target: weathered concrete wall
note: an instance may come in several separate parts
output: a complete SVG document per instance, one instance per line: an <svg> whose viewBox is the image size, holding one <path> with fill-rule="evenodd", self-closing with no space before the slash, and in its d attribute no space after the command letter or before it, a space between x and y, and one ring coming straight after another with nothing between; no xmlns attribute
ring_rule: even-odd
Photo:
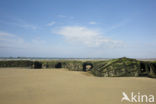
<svg viewBox="0 0 156 104"><path fill-rule="evenodd" d="M41 68L45 69L50 68L66 68L73 71L91 71L95 76L104 77L136 77L141 76L156 77L156 62L151 62L139 61L135 59L123 58L118 58L120 59L115 59L104 61L79 61L59 60L41 61L21 60L16 60L0 61L0 67L27 67L35 69L39 69ZM87 69L87 65L90 65L90 69Z"/></svg>
<svg viewBox="0 0 156 104"><path fill-rule="evenodd" d="M139 62L135 60L131 59L123 58L119 59L116 59L101 63L100 63L93 68L92 72L95 76L106 77L114 77L129 76L139 76Z"/></svg>
<svg viewBox="0 0 156 104"><path fill-rule="evenodd" d="M134 59L122 58L118 58L120 59L115 59L103 62L99 62L98 64L98 62L95 64L93 69L92 72L95 76L104 77L136 77L141 76L156 77L156 67L155 63L151 62L147 62L139 61ZM146 67L142 67L143 64Z"/></svg>
<svg viewBox="0 0 156 104"><path fill-rule="evenodd" d="M25 60L8 60L4 61L0 61L0 67L27 67L31 68L33 64L33 61Z"/></svg>

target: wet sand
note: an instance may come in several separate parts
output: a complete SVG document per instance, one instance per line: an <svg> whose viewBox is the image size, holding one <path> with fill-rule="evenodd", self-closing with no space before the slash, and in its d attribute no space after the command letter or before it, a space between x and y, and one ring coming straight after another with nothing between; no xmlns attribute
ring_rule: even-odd
<svg viewBox="0 0 156 104"><path fill-rule="evenodd" d="M0 104L127 104L127 102L121 102L122 95L122 91L126 92L128 94L133 91L136 95L139 91L142 94L148 94L146 95L152 94L156 96L156 79L147 78L123 77L108 78L100 77L95 77L88 73L84 72L73 71L69 71L64 69L42 69L38 70L26 69L14 69L16 68L2 69L1 67L0 72ZM155 103L151 103L149 104L153 104Z"/></svg>

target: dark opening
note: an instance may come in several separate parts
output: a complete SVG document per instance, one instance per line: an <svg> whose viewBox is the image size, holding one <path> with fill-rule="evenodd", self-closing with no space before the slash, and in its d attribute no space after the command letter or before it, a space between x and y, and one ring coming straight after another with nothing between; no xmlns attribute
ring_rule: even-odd
<svg viewBox="0 0 156 104"><path fill-rule="evenodd" d="M83 66L83 71L89 71L93 68L93 64L91 63L84 63Z"/></svg>
<svg viewBox="0 0 156 104"><path fill-rule="evenodd" d="M61 63L57 63L55 66L55 68L62 68L62 64Z"/></svg>
<svg viewBox="0 0 156 104"><path fill-rule="evenodd" d="M34 67L35 69L39 69L42 68L42 63L38 62L34 62Z"/></svg>
<svg viewBox="0 0 156 104"><path fill-rule="evenodd" d="M146 72L145 65L146 64L142 63L140 65L140 71L142 72Z"/></svg>
<svg viewBox="0 0 156 104"><path fill-rule="evenodd" d="M147 68L148 72L150 72L150 65L148 63Z"/></svg>
<svg viewBox="0 0 156 104"><path fill-rule="evenodd" d="M46 64L46 68L49 68L49 66L50 65Z"/></svg>

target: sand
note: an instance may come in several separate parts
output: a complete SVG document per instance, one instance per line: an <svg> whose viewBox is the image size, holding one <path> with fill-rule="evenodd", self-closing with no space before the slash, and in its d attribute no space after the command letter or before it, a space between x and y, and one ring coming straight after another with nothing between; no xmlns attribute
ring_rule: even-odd
<svg viewBox="0 0 156 104"><path fill-rule="evenodd" d="M88 73L84 72L73 71L69 71L64 69L42 69L38 70L30 69L14 69L16 68L2 69L1 67L0 72L0 104L127 104L127 102L121 102L122 95L122 91L127 92L125 93L130 94L132 92L136 93L136 95L139 91L141 94L152 94L156 97L156 79L147 78L123 77L110 78L99 77L95 77ZM155 103L151 103L149 104L153 104Z"/></svg>

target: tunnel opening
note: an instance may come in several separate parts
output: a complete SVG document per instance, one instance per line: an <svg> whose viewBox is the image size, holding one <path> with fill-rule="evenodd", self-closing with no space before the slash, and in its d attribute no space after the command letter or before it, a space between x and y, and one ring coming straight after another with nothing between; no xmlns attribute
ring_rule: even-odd
<svg viewBox="0 0 156 104"><path fill-rule="evenodd" d="M62 62L61 64L60 62L56 64L55 67L56 68L62 68Z"/></svg>
<svg viewBox="0 0 156 104"><path fill-rule="evenodd" d="M151 65L147 64L147 71L150 72L150 66Z"/></svg>
<svg viewBox="0 0 156 104"><path fill-rule="evenodd" d="M146 72L146 67L144 63L141 63L140 66L140 70L142 73Z"/></svg>
<svg viewBox="0 0 156 104"><path fill-rule="evenodd" d="M93 67L93 64L91 63L84 63L83 66L83 71L91 71Z"/></svg>
<svg viewBox="0 0 156 104"><path fill-rule="evenodd" d="M42 63L38 62L34 62L34 68L37 69L41 69L42 67Z"/></svg>

